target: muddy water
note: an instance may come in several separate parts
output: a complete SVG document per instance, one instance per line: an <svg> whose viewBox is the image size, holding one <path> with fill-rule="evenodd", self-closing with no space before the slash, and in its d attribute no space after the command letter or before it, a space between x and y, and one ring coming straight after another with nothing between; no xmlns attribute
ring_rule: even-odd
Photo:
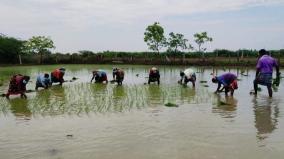
<svg viewBox="0 0 284 159"><path fill-rule="evenodd" d="M64 83L63 87L55 86L48 90L41 90L27 94L28 100L21 99L17 96L10 99L0 98L0 158L59 159L57 158L76 159L80 158L89 159L97 158L102 159L117 158L126 159L141 158L182 159L193 158L208 159L214 158L223 159L248 158L252 159L283 158L284 152L284 119L283 115L284 107L284 83L274 89L273 99L269 99L265 86L257 97L249 95L252 85L253 78L255 73L253 69L240 68L231 69L195 68L197 72L197 85L194 90L189 83L188 87L178 86L179 72L184 67L163 66L159 67L161 75L161 85L144 85L147 80L147 71L150 66L139 66L123 65L126 74L123 86L118 86L114 84L90 84L91 71L97 67L108 71L108 78L111 79L111 65L67 65L65 79L80 78L76 81ZM211 73L221 74L228 71L238 74L239 82L239 88L235 93L234 97L225 97L224 94L217 95L213 93L218 85L210 83ZM41 72L48 72L60 66L30 66L28 67L10 67L0 68L0 75L4 80L4 85L0 87L0 94L7 90L8 80L13 73L20 73L30 75L32 82L27 85L27 89L34 89L36 75ZM165 107L164 104L170 102L176 104L180 107ZM201 80L209 83L200 83Z"/></svg>

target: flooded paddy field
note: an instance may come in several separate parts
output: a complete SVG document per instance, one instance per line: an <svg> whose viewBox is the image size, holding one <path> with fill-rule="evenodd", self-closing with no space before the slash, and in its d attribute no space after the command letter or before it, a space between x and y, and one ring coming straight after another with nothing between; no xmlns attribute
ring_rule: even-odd
<svg viewBox="0 0 284 159"><path fill-rule="evenodd" d="M273 98L269 98L266 87L260 86L262 90L257 97L249 94L253 87L253 81L255 74L255 70L246 68L235 68L229 69L205 67L195 67L197 74L197 82L194 90L189 82L187 88L176 83L179 79L179 71L187 67L177 66L159 66L161 77L161 82L159 86L154 84L146 85L149 66L141 66L125 65L117 66L125 69L125 79L121 87L114 84L91 84L91 71L98 68L103 69L108 73L108 79L112 79L112 65L66 65L65 79L69 80L75 77L80 78L73 82L64 83L62 87L54 85L50 89L27 93L27 100L12 96L10 100L0 97L0 158L59 159L91 159L95 158L104 159L114 158L119 159L186 159L190 158L197 159L236 159L240 158L261 159L273 158L280 159L284 157L284 82L280 83L279 87L274 88ZM31 82L27 85L27 89L34 89L37 74L50 71L61 66L45 66L0 67L0 77L4 79L4 83L0 88L0 93L6 92L11 75L19 73L31 76ZM213 94L218 85L211 83L212 73L216 71L218 75L229 71L238 75L239 89L235 91L234 97L227 97L223 94ZM178 105L178 107L166 107L165 104L170 102Z"/></svg>

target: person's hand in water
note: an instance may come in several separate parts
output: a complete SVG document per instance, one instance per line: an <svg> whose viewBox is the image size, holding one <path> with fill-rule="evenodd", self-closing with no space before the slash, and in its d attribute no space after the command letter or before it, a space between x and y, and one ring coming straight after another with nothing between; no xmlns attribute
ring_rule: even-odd
<svg viewBox="0 0 284 159"><path fill-rule="evenodd" d="M280 78L281 72L277 72L276 74L276 78Z"/></svg>

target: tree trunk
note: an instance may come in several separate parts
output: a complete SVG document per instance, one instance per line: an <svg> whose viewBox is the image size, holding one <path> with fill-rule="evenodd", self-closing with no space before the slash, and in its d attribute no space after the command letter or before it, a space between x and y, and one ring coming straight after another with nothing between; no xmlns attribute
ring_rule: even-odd
<svg viewBox="0 0 284 159"><path fill-rule="evenodd" d="M185 53L183 53L182 63L185 64Z"/></svg>
<svg viewBox="0 0 284 159"><path fill-rule="evenodd" d="M205 61L205 58L204 53L205 52L201 51L201 45L198 45L199 49L199 53L202 53L202 61Z"/></svg>
<svg viewBox="0 0 284 159"><path fill-rule="evenodd" d="M56 62L58 65L58 55L56 55ZM72 55L71 54L71 56L72 56Z"/></svg>
<svg viewBox="0 0 284 159"><path fill-rule="evenodd" d="M18 54L19 62L20 65L22 65L22 63L21 54Z"/></svg>
<svg viewBox="0 0 284 159"><path fill-rule="evenodd" d="M43 55L40 51L39 53L40 57L39 62L39 64L42 64L42 59Z"/></svg>

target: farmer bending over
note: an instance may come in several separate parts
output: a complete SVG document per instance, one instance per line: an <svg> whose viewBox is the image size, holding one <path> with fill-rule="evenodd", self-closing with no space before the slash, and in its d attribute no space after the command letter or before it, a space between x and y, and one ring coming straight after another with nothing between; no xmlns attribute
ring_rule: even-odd
<svg viewBox="0 0 284 159"><path fill-rule="evenodd" d="M93 78L92 76L91 82L91 84L94 79L95 79L95 83L101 83L105 82L108 83L107 75L105 71L101 70L96 70L92 72L93 74Z"/></svg>
<svg viewBox="0 0 284 159"><path fill-rule="evenodd" d="M51 82L50 84L49 74L44 73L46 74L41 74L37 76L36 85L35 89L38 90L39 87L41 87L45 89L46 89L50 86Z"/></svg>
<svg viewBox="0 0 284 159"><path fill-rule="evenodd" d="M25 96L26 88L26 84L29 82L30 78L29 76L24 76L20 74L16 75L13 75L10 81L8 92L6 94L6 98L10 99L9 98L9 96L12 95L16 95L20 94L21 96L21 98L27 98L26 94Z"/></svg>
<svg viewBox="0 0 284 159"><path fill-rule="evenodd" d="M157 82L159 86L160 82L160 75L159 71L156 67L152 67L149 72L149 76L148 83L149 84L152 82Z"/></svg>
<svg viewBox="0 0 284 159"><path fill-rule="evenodd" d="M215 92L215 93L222 92L225 88L225 95L227 96L229 91L231 92L231 96L233 96L235 88L236 89L238 89L237 78L238 77L234 74L230 73L226 73L222 75L217 77L216 76L212 78L212 82L214 83L218 83L218 86L216 91ZM223 85L223 87L220 91L221 85Z"/></svg>
<svg viewBox="0 0 284 159"><path fill-rule="evenodd" d="M189 81L192 82L192 86L195 87L196 77L195 71L193 69L189 68L185 70L180 72L180 76L181 78L179 82L181 84L187 85L187 84Z"/></svg>
<svg viewBox="0 0 284 159"><path fill-rule="evenodd" d="M118 68L114 68L113 71L113 79L116 83L117 82L118 85L122 85L122 81L124 80L124 71L123 70Z"/></svg>
<svg viewBox="0 0 284 159"><path fill-rule="evenodd" d="M269 56L267 51L263 49L262 48L259 52L259 55L260 57L257 63L256 69L256 73L254 83L254 94L257 95L258 84L262 85L267 86L269 97L272 97L272 81L273 67L277 68L276 69L276 78L279 79L280 77L279 66L275 59L270 56Z"/></svg>
<svg viewBox="0 0 284 159"><path fill-rule="evenodd" d="M61 68L59 69L54 70L51 74L51 86L53 82L54 83L58 83L58 81L61 86L64 81L64 80L63 76L65 75L65 68Z"/></svg>

